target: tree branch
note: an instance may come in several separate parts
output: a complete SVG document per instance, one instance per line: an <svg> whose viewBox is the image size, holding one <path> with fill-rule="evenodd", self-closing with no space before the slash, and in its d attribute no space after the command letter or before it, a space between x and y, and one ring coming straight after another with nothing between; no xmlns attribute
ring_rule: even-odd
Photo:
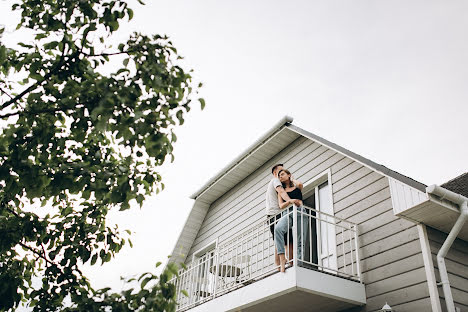
<svg viewBox="0 0 468 312"><path fill-rule="evenodd" d="M60 111L64 111L71 108L56 108L54 109L47 109L36 111L18 111L2 115L0 115L0 119L2 119L13 116L23 114L32 115L36 115L44 113L54 113Z"/></svg>
<svg viewBox="0 0 468 312"><path fill-rule="evenodd" d="M128 54L136 51L130 50L126 50L128 51L123 51L111 53L92 54L91 54L84 52L80 52L84 55L88 57L92 57L107 56L111 56L123 54Z"/></svg>
<svg viewBox="0 0 468 312"><path fill-rule="evenodd" d="M30 92L40 86L40 85L54 74L58 72L62 66L64 62L65 55L65 51L66 49L64 48L58 64L45 75L42 80L38 81L23 91L22 92L0 106L0 110L1 110L9 106L14 103L20 99L26 94ZM78 54L76 51L75 53L71 55L71 59L75 58Z"/></svg>
<svg viewBox="0 0 468 312"><path fill-rule="evenodd" d="M7 92L2 88L0 86L0 91L1 91L7 95L10 99L13 99L13 97Z"/></svg>
<svg viewBox="0 0 468 312"><path fill-rule="evenodd" d="M31 247L21 242L18 242L18 244L24 248L25 248L31 251L38 256L43 259L48 263L55 266L56 267L58 267L58 265L50 260L44 255L38 251Z"/></svg>

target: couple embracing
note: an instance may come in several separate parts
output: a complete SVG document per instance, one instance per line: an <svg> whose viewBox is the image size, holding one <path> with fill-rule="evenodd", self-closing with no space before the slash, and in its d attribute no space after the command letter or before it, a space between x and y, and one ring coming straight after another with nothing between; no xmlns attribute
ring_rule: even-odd
<svg viewBox="0 0 468 312"><path fill-rule="evenodd" d="M302 193L303 183L292 179L291 173L280 164L277 164L271 168L273 177L268 185L266 193L266 211L267 219L275 244L275 263L279 268L279 272L285 272L286 262L285 250L287 247L289 257L288 262L292 260L292 249L293 237L291 229L293 224L293 220L292 205L298 206L297 229L298 236L297 239L298 260L302 258L302 235L301 231L306 231L308 227L308 217L301 218L300 214L303 210Z"/></svg>

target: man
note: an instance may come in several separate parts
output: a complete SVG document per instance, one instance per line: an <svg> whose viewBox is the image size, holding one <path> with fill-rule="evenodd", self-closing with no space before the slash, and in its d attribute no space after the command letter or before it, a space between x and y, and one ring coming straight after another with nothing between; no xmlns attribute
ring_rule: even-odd
<svg viewBox="0 0 468 312"><path fill-rule="evenodd" d="M281 218L281 210L279 206L278 199L278 194L282 197L284 201L289 201L290 197L284 189L278 177L278 172L283 169L283 164L277 164L272 167L272 173L273 177L270 181L267 187L266 194L266 213L268 222L274 241L274 231L275 221ZM276 248L275 249L275 264L279 265L280 263ZM299 200L295 200L295 205L299 206L303 203Z"/></svg>

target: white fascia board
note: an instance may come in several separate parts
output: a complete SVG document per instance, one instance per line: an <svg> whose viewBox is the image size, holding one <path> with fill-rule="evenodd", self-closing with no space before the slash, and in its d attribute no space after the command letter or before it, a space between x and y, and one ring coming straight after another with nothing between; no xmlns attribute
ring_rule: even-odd
<svg viewBox="0 0 468 312"><path fill-rule="evenodd" d="M189 312L203 312L220 311L220 306L225 311L238 311L298 290L321 296L338 300L356 305L362 305L366 304L365 286L361 283L355 282L328 274L299 267L291 267L284 273L276 273L253 283L191 308Z"/></svg>
<svg viewBox="0 0 468 312"><path fill-rule="evenodd" d="M205 312L220 311L221 306L223 311L237 311L282 295L296 290L296 272L294 268L290 268L284 273L273 275L241 288L226 294L190 309L190 312Z"/></svg>
<svg viewBox="0 0 468 312"><path fill-rule="evenodd" d="M298 289L311 293L317 294L322 296L347 302L358 305L362 305L366 304L366 297L364 284L354 281L349 280L328 274L325 274L318 271L297 267L297 279L296 284Z"/></svg>
<svg viewBox="0 0 468 312"><path fill-rule="evenodd" d="M288 123L292 123L293 118L289 116L285 116L278 122L268 131L255 142L245 150L229 164L223 168L212 178L204 185L200 189L190 196L191 199L195 199L210 188L214 184L227 173L250 154L253 151L263 144L274 134L278 131L284 126Z"/></svg>
<svg viewBox="0 0 468 312"><path fill-rule="evenodd" d="M299 127L292 125L288 125L287 128L291 130L334 151L339 153L386 177L396 179L418 190L425 192L426 185L401 174L375 162L338 145L323 138L309 132Z"/></svg>
<svg viewBox="0 0 468 312"><path fill-rule="evenodd" d="M428 195L408 185L390 177L388 179L390 190L393 209L395 215L417 205L421 204L423 202L428 200Z"/></svg>
<svg viewBox="0 0 468 312"><path fill-rule="evenodd" d="M195 201L193 206L185 222L181 232L174 247L169 259L168 263L172 263L185 262L186 258L195 239L199 229L200 228L207 211L208 211L209 205L200 201Z"/></svg>

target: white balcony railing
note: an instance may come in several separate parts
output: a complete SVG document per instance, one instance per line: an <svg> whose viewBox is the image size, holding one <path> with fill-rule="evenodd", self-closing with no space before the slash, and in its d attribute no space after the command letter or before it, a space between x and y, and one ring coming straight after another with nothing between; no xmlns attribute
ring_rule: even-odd
<svg viewBox="0 0 468 312"><path fill-rule="evenodd" d="M254 282L279 271L274 259L275 247L270 230L270 225L264 221L260 221L231 239L219 243L216 248L208 252L185 269L180 270L178 276L171 281L176 285L178 306L176 311L183 311L234 290ZM286 243L292 242L292 253L290 257L290 248L286 248L287 266L299 266L361 282L359 266L357 225L348 221L308 207L301 210L295 206L286 211L288 223L292 221L292 231L288 231ZM300 258L293 256L298 254L298 248L302 249ZM298 231L298 221L302 225ZM301 242L300 246L296 245L297 240Z"/></svg>

